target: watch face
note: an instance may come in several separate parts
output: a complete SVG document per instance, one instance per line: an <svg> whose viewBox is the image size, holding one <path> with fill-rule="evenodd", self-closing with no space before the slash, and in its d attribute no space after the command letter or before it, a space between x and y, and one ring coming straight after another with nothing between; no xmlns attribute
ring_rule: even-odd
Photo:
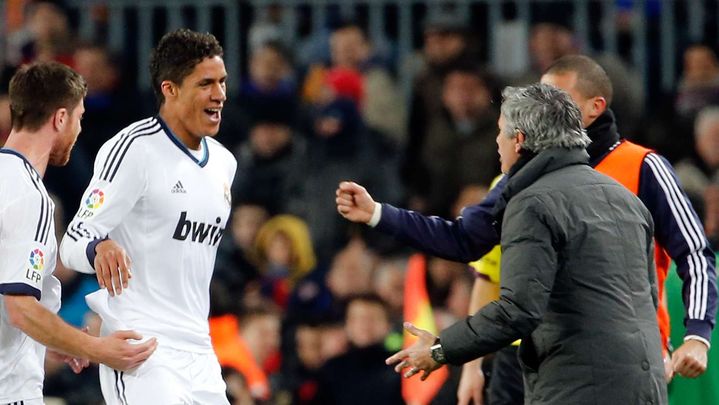
<svg viewBox="0 0 719 405"><path fill-rule="evenodd" d="M431 356L437 363L444 364L446 363L446 360L444 352L442 346L438 344L431 347Z"/></svg>

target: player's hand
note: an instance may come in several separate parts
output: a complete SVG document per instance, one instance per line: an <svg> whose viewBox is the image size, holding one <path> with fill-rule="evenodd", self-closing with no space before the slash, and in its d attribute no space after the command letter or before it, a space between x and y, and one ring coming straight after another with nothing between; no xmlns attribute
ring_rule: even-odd
<svg viewBox="0 0 719 405"><path fill-rule="evenodd" d="M485 377L481 368L481 361L476 360L464 364L457 392L457 396L458 400L457 405L484 405L483 393L485 382Z"/></svg>
<svg viewBox="0 0 719 405"><path fill-rule="evenodd" d="M338 212L345 218L353 222L360 223L368 223L372 217L375 209L375 203L365 188L353 182L343 181L339 185L336 191L336 202Z"/></svg>
<svg viewBox="0 0 719 405"><path fill-rule="evenodd" d="M402 375L406 378L409 378L423 370L421 378L422 381L426 380L433 371L443 366L438 363L431 357L430 348L438 338L426 330L419 329L409 322L405 322L404 327L408 332L420 339L407 348L398 352L386 360L386 365L395 365L394 370L398 373L402 373L402 370L409 367L410 369Z"/></svg>
<svg viewBox="0 0 719 405"><path fill-rule="evenodd" d="M47 349L46 353L48 357L52 360L59 362L63 362L67 364L75 374L79 374L83 369L89 367L89 360L66 355L62 353L49 349Z"/></svg>
<svg viewBox="0 0 719 405"><path fill-rule="evenodd" d="M707 367L707 354L708 348L706 344L698 340L691 339L685 341L672 355L671 361L674 372L682 377L695 378L704 373Z"/></svg>
<svg viewBox="0 0 719 405"><path fill-rule="evenodd" d="M97 244L95 248L96 255L94 264L98 281L100 288L106 288L111 296L122 293L123 288L127 288L129 279L132 278L131 267L132 262L123 248L113 240L107 239Z"/></svg>
<svg viewBox="0 0 719 405"><path fill-rule="evenodd" d="M104 364L113 369L121 371L129 370L137 367L145 361L154 352L157 347L157 342L156 338L152 338L143 343L133 344L128 342L128 340L139 340L143 337L135 331L117 331L110 335L100 338L99 345L101 352L97 359L98 362Z"/></svg>

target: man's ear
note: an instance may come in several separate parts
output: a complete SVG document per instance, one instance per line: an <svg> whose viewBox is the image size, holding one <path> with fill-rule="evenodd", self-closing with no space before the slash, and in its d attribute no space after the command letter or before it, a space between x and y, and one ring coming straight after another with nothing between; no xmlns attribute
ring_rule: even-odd
<svg viewBox="0 0 719 405"><path fill-rule="evenodd" d="M605 98L597 96L592 99L592 108L593 110L590 118L595 119L606 111L607 107L607 102Z"/></svg>
<svg viewBox="0 0 719 405"><path fill-rule="evenodd" d="M69 113L67 109L63 107L56 110L52 117L53 130L60 131L64 130L65 126L69 123Z"/></svg>
<svg viewBox="0 0 719 405"><path fill-rule="evenodd" d="M178 91L176 84L169 80L166 80L161 83L161 90L163 95L165 99L172 98L173 98L177 95Z"/></svg>
<svg viewBox="0 0 719 405"><path fill-rule="evenodd" d="M515 152L519 152L522 148L522 146L526 140L526 138L525 134L520 131L517 131L517 135L515 137L516 142L515 145Z"/></svg>

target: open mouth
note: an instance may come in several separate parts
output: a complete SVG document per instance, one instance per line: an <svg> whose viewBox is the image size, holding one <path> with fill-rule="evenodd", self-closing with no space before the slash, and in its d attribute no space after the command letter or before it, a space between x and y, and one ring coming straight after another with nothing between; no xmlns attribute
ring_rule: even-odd
<svg viewBox="0 0 719 405"><path fill-rule="evenodd" d="M207 115L211 121L215 122L219 122L221 117L221 108L206 108L208 109L204 109L205 114L207 114Z"/></svg>

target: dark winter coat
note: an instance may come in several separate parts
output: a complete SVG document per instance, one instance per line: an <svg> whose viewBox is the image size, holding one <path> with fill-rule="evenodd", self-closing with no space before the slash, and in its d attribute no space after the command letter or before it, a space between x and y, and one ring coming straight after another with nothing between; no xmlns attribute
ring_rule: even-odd
<svg viewBox="0 0 719 405"><path fill-rule="evenodd" d="M501 230L502 262L501 297L475 314L441 333L441 342L450 363L458 364L500 349L518 338L523 338L519 351L525 380L525 404L667 404L660 340L656 318L657 294L652 245L653 223L650 215L639 199L614 180L595 171L587 165L588 156L584 150L553 149L542 152L530 159L525 157L512 168L507 186L499 200L499 209L506 203Z"/></svg>

